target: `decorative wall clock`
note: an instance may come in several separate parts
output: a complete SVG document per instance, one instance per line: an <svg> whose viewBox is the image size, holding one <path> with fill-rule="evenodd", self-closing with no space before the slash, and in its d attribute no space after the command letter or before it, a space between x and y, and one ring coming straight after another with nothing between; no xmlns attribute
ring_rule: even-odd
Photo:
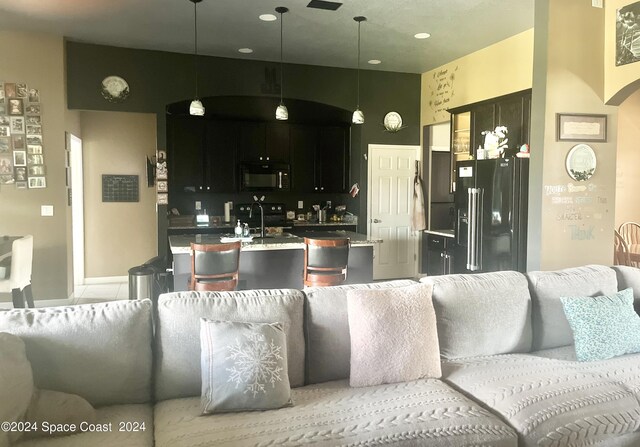
<svg viewBox="0 0 640 447"><path fill-rule="evenodd" d="M101 84L101 91L102 95L107 101L117 103L125 101L128 98L130 91L128 83L122 78L118 76L109 76L104 78Z"/></svg>

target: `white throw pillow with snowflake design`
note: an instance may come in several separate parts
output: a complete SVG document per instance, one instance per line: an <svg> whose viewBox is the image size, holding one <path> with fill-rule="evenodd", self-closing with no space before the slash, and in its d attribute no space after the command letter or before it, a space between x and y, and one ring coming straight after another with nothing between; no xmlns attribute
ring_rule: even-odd
<svg viewBox="0 0 640 447"><path fill-rule="evenodd" d="M201 408L203 414L237 411L274 409L292 405L287 363L286 337L281 323L260 323L202 320L200 329L202 385Z"/></svg>

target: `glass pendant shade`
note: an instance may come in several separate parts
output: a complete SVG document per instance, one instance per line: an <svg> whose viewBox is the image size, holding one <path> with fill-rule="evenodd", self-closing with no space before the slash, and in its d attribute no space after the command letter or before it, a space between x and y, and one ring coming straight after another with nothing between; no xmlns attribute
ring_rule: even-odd
<svg viewBox="0 0 640 447"><path fill-rule="evenodd" d="M357 109L353 112L352 119L352 123L355 124L363 124L365 120L364 115L364 114L359 108L355 108Z"/></svg>
<svg viewBox="0 0 640 447"><path fill-rule="evenodd" d="M205 114L205 109L201 101L197 99L195 99L191 102L189 110L190 115L197 116L204 116Z"/></svg>
<svg viewBox="0 0 640 447"><path fill-rule="evenodd" d="M275 115L277 120L288 120L288 110L286 106L282 103L280 103L276 110L276 114Z"/></svg>

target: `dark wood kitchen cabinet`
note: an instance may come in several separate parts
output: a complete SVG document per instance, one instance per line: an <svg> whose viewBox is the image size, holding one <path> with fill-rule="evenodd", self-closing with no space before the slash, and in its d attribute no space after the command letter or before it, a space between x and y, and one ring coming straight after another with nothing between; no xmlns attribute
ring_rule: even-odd
<svg viewBox="0 0 640 447"><path fill-rule="evenodd" d="M267 161L271 162L286 163L290 163L289 124L282 122L242 122L239 126L239 146L240 160L247 163L256 162L263 162Z"/></svg>
<svg viewBox="0 0 640 447"><path fill-rule="evenodd" d="M453 272L453 250L455 241L453 237L449 237L437 234L423 233L422 244L422 256L421 273L425 273L429 276L435 276L449 274Z"/></svg>
<svg viewBox="0 0 640 447"><path fill-rule="evenodd" d="M470 127L471 140L469 146L469 154L475 157L477 147L484 145L484 137L481 133L486 130L494 130L496 126L501 125L508 127L509 148L514 149L525 143L529 143L530 125L531 89L523 91L448 110L452 116L452 132L455 127L453 124L459 115L470 113L471 129Z"/></svg>
<svg viewBox="0 0 640 447"><path fill-rule="evenodd" d="M483 131L489 130L493 131L499 125L506 126L508 130L508 148L513 154L523 144L529 144L530 134L531 89L522 91L459 107L449 110L451 117L451 189L453 193L453 185L455 178L455 167L456 161L467 159L471 157L475 158L478 147L484 145ZM470 140L465 145L461 144L461 134Z"/></svg>
<svg viewBox="0 0 640 447"><path fill-rule="evenodd" d="M226 121L210 121L207 125L205 140L205 175L207 188L212 192L230 193L236 191L238 170L236 169L237 161L238 129L238 123Z"/></svg>
<svg viewBox="0 0 640 447"><path fill-rule="evenodd" d="M168 157L168 166L170 178L170 190L177 192L236 192L236 171L238 132L237 123L226 121L208 121L203 119L188 117L176 117L167 121L169 146Z"/></svg>
<svg viewBox="0 0 640 447"><path fill-rule="evenodd" d="M328 126L292 125L290 129L292 160L292 191L301 193L312 192L341 193L346 191L348 180L350 152L350 128L346 126Z"/></svg>

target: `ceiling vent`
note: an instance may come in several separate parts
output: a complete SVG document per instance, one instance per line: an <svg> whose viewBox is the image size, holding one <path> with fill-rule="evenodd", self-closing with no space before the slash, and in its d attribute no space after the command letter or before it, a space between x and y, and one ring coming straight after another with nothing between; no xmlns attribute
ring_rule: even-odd
<svg viewBox="0 0 640 447"><path fill-rule="evenodd" d="M336 10L341 6L342 6L342 3L338 2L329 1L323 0L311 0L307 6L307 7L312 8L335 11Z"/></svg>

